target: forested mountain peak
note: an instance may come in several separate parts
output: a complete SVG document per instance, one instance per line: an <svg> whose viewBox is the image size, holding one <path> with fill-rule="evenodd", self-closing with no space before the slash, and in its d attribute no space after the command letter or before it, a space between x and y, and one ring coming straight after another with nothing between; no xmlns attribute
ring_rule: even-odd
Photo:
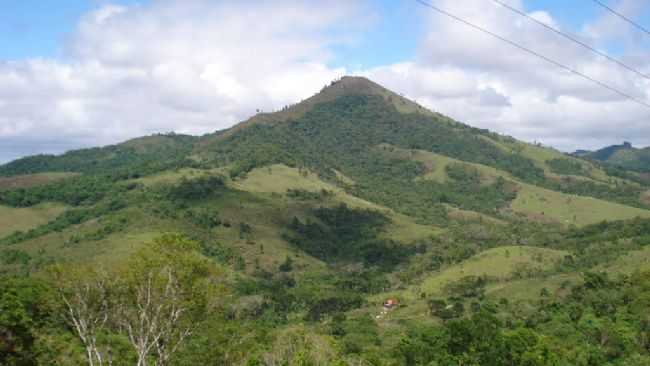
<svg viewBox="0 0 650 366"><path fill-rule="evenodd" d="M341 78L333 81L329 85L325 86L316 94L295 104L286 106L277 111L267 112L258 110L257 114L227 130L215 132L215 136L227 136L244 127L254 124L272 124L284 122L294 119L300 118L319 104L330 102L342 97L363 96L374 96L383 98L385 101L391 104L401 113L418 113L443 117L443 116L428 110L415 102L376 83L365 77L357 76L345 76ZM446 120L451 123L451 118Z"/></svg>

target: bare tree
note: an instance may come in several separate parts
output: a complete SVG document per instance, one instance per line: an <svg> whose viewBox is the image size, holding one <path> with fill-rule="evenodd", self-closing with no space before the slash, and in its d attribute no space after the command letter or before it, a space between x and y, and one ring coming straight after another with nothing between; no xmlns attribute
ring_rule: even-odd
<svg viewBox="0 0 650 366"><path fill-rule="evenodd" d="M197 316L201 314L205 308L207 300L207 293L201 283L209 273L206 261L187 248L195 249L195 243L178 235L170 234L160 238L136 257L122 284L115 318L120 330L127 336L137 355L137 366L148 366L150 357L154 359L156 366L167 366L171 358L199 323Z"/></svg>
<svg viewBox="0 0 650 366"><path fill-rule="evenodd" d="M64 317L66 321L74 330L85 348L87 361L90 366L101 366L105 364L112 365L112 360L109 347L101 347L98 343L98 336L106 327L109 320L109 298L108 294L109 278L103 271L97 271L90 269L82 269L74 271L55 268L56 288L64 306Z"/></svg>
<svg viewBox="0 0 650 366"><path fill-rule="evenodd" d="M198 325L207 308L209 290L215 287L207 281L213 273L209 262L198 253L199 244L176 234L166 234L145 246L130 259L125 269L109 273L91 268L75 269L55 268L53 279L61 300L64 318L75 332L86 350L86 357L90 366L113 365L110 346L99 345L100 336L104 333L120 333L128 339L137 357L137 366L147 366L152 362L157 366L168 366L173 356Z"/></svg>
<svg viewBox="0 0 650 366"><path fill-rule="evenodd" d="M166 267L158 272L151 270L138 282L131 285L126 294L125 300L118 305L117 323L126 334L138 357L137 366L147 366L149 354L156 353L155 366L163 366L168 364L171 356L191 333L193 327L192 322L186 321L185 314L189 312L189 305L182 297L182 287L172 268Z"/></svg>

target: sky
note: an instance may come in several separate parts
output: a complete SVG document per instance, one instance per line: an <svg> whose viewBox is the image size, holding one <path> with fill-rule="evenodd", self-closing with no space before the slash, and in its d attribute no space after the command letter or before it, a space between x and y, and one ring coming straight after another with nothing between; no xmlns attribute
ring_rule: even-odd
<svg viewBox="0 0 650 366"><path fill-rule="evenodd" d="M36 153L60 153L72 149L117 143L138 136L171 131L199 135L226 128L253 115L257 109L272 111L309 97L332 80L348 74L367 77L430 108L468 124L567 151L598 148L628 140L638 146L650 146L650 109L437 13L413 0L112 0L3 0L0 4L0 163ZM488 0L428 0L432 4L520 44L649 104L650 80L629 71ZM645 74L650 74L650 37L589 0L501 0L538 20L569 33ZM650 29L650 2L643 0L609 0L605 3Z"/></svg>

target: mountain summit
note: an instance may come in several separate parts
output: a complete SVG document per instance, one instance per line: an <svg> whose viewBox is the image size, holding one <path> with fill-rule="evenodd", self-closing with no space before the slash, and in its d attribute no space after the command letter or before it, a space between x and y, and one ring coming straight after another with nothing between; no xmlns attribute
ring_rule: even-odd
<svg viewBox="0 0 650 366"><path fill-rule="evenodd" d="M318 104L323 103L330 102L340 97L359 96L378 96L393 104L398 109L404 112L421 113L426 113L431 114L431 112L414 102L398 94L393 92L374 82L364 77L356 76L345 76L327 85L318 93L294 105L286 106L279 111L271 112L261 112L241 123L226 131L225 134L229 134L243 127L258 123L271 124L286 121L292 119L299 118Z"/></svg>

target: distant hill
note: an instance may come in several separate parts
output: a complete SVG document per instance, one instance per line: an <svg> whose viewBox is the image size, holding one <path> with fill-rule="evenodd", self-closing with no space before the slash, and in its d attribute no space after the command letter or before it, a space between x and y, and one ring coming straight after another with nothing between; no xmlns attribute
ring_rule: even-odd
<svg viewBox="0 0 650 366"><path fill-rule="evenodd" d="M634 148L630 142L625 142L620 145L614 145L603 148L596 151L588 151L582 150L576 151L573 155L621 167L628 169L645 172L650 171L650 147L646 148Z"/></svg>

